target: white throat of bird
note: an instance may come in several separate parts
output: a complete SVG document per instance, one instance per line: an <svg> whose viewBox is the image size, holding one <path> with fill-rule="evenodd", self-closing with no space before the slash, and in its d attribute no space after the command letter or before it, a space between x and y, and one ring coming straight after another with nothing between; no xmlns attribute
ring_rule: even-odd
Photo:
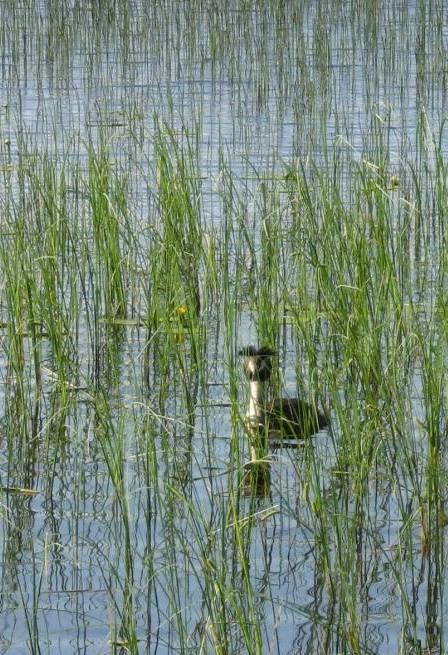
<svg viewBox="0 0 448 655"><path fill-rule="evenodd" d="M249 404L246 414L246 419L250 427L257 427L263 423L264 405L264 395L263 382L256 380L251 380L249 384L250 389Z"/></svg>

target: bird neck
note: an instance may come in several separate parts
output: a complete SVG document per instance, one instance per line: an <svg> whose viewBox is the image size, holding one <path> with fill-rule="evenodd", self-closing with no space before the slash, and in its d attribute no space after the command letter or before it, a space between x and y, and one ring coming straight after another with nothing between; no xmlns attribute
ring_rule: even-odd
<svg viewBox="0 0 448 655"><path fill-rule="evenodd" d="M246 414L247 419L252 423L256 423L258 424L262 421L264 412L264 392L263 383L256 380L254 380L249 383L250 388L249 405Z"/></svg>

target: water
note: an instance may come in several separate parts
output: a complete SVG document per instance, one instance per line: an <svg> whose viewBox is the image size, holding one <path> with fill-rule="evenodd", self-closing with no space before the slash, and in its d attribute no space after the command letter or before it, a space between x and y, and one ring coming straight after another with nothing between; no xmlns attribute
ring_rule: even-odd
<svg viewBox="0 0 448 655"><path fill-rule="evenodd" d="M113 346L103 323L93 338L87 310L93 303L95 281L87 280L77 346L81 384L92 378L94 341L108 394L101 412L86 389L71 392L69 404L62 404L49 379L35 414L10 418L18 390L4 352L0 353L2 528L0 652L72 653L127 652L123 624L134 621L139 653L258 652L254 626L257 619L262 653L420 653L443 642L445 586L440 572L434 576L412 512L406 525L403 507L414 500L415 483L392 478L387 464L379 460L377 475L354 481L338 469L338 433L317 436L313 447L277 451L272 462L272 498L239 501L240 515L231 515L229 482L248 450L243 430L231 410L231 383L221 306L208 305L204 376L189 371L188 337L183 351L181 331L174 324L172 337L181 341L164 364L150 358L146 381L145 349L153 336L129 324ZM410 164L419 171L435 168L430 132L445 150L447 14L443 3L379 2L362 7L352 2L251 3L230 1L218 7L202 2L107 3L48 2L3 3L1 7L0 132L1 195L22 202L21 169L41 157L67 167L68 207L88 226L88 190L77 182L88 167L88 151L106 137L117 174L126 177L129 222L136 236L130 251L139 253L137 277L145 273L158 202L154 141L158 125L197 147L205 237L220 241L225 220L223 160L249 230L259 235L259 184L285 175L285 167L337 172L347 205L353 201L353 176L358 166L384 167L388 176L397 175L404 195L411 180ZM295 393L296 377L294 328L286 320L281 363L287 392ZM257 311L242 300L236 320L239 344L256 342ZM141 285L127 298L135 319L148 309ZM419 446L421 382L417 371L413 426ZM253 511L257 515L242 544L235 524ZM361 508L352 499L353 486L367 484L369 503ZM28 397L33 398L33 363L27 350ZM437 274L429 263L425 268L423 289L430 288ZM423 475L424 445L420 445L416 475ZM125 597L132 579L133 605L127 615ZM54 361L49 347L42 364L53 371ZM233 245L232 260L251 255ZM30 444L19 438L20 429L34 436ZM379 452L391 435L378 434ZM2 320L9 321L2 288ZM193 411L189 411L186 388L192 390ZM236 448L239 457L229 463L230 448ZM117 489L126 489L124 508ZM112 449L104 434L114 434ZM220 625L226 634L220 648Z"/></svg>

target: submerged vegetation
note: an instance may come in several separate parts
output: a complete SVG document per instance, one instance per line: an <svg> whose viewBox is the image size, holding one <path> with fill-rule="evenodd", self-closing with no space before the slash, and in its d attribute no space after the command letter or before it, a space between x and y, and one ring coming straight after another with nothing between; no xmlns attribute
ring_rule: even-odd
<svg viewBox="0 0 448 655"><path fill-rule="evenodd" d="M446 58L448 13L443 2L223 2L64 2L1 3L0 136L0 459L2 575L0 592L2 652L218 653L445 653L445 645L448 319L447 274ZM264 496L244 487L250 443L244 421L246 386L237 353L247 343L267 344L279 354L271 390L314 399L330 418L329 429L293 449L269 451L269 490Z"/></svg>

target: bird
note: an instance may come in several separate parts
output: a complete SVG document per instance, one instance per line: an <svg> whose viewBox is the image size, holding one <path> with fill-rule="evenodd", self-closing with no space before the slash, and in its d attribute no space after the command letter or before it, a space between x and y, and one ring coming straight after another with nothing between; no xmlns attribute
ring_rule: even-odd
<svg viewBox="0 0 448 655"><path fill-rule="evenodd" d="M298 398L276 398L267 401L265 389L272 373L272 358L276 355L276 351L267 346L263 346L257 349L253 346L246 346L239 351L239 355L243 357L243 370L249 382L249 402L245 417L247 427L252 433L259 432L267 434L269 443L282 442L289 440L305 440L329 425L327 418L314 404Z"/></svg>

